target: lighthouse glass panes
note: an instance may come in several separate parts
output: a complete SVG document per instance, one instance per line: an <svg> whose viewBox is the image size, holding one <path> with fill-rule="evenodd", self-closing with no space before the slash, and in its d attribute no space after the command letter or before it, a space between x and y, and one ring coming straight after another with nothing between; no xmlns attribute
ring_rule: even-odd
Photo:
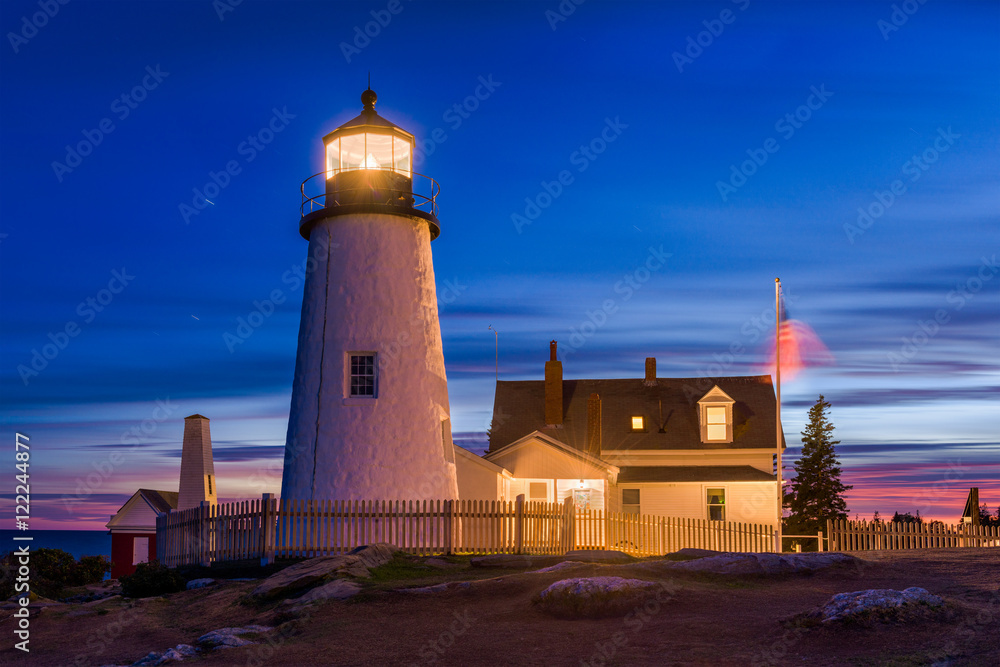
<svg viewBox="0 0 1000 667"><path fill-rule="evenodd" d="M706 407L706 438L710 441L723 441L727 440L727 432L726 407Z"/></svg>
<svg viewBox="0 0 1000 667"><path fill-rule="evenodd" d="M350 383L349 396L354 397L369 397L374 398L376 394L376 367L374 354L351 354L349 363Z"/></svg>
<svg viewBox="0 0 1000 667"><path fill-rule="evenodd" d="M357 134L343 135L329 142L326 147L327 179L342 171L364 169L396 171L409 179L411 175L412 151L410 141L388 134L361 132Z"/></svg>

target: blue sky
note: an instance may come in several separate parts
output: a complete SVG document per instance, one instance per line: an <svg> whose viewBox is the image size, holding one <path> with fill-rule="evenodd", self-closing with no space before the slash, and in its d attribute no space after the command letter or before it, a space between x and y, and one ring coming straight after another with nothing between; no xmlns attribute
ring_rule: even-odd
<svg viewBox="0 0 1000 667"><path fill-rule="evenodd" d="M550 338L569 348L565 377L639 377L645 356L656 356L661 376L759 373L766 357L775 276L781 276L792 316L809 324L830 350L835 364L811 369L784 385L783 424L795 445L808 408L822 392L833 405L852 513L912 511L954 521L970 485L993 507L1000 503L1000 365L998 361L1000 214L1000 8L994 3L914 3L894 16L893 3L587 2L556 20L559 2L471 3L77 2L40 19L38 2L3 2L0 14L6 44L0 46L0 341L4 429L30 435L36 527L98 528L137 487L175 488L183 417L196 412L210 416L222 496L237 498L278 490L301 300L296 274L307 248L297 231L300 181L322 169L322 136L357 113L370 70L381 114L417 135L427 154L416 169L439 180L441 235L433 245L453 421L461 442L477 447L492 412L495 326L502 379L540 379ZM223 337L277 290L283 302L231 352ZM204 210L185 218L182 209L232 161L238 167ZM671 256L643 282L641 268L652 252ZM585 325L608 299L615 310L598 328Z"/></svg>

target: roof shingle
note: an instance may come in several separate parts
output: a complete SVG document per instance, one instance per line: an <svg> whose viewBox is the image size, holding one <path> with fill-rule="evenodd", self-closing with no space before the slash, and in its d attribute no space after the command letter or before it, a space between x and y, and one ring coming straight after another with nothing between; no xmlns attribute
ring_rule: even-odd
<svg viewBox="0 0 1000 667"><path fill-rule="evenodd" d="M775 395L770 375L756 376L704 378L658 378L655 386L647 386L642 378L619 379L563 380L564 423L558 427L548 428L544 416L544 381L497 381L489 451L493 451L537 430L579 450L586 451L587 399L591 393L597 393L602 401L601 450L654 450L775 448ZM697 401L716 385L734 399L734 441L730 443L701 443ZM646 432L632 432L630 427L632 415L646 417Z"/></svg>

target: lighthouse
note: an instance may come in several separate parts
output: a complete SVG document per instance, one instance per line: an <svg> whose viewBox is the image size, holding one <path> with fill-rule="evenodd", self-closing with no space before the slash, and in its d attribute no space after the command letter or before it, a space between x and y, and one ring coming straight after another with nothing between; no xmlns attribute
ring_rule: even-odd
<svg viewBox="0 0 1000 667"><path fill-rule="evenodd" d="M325 170L303 181L300 233L309 243L294 380L284 458L281 496L288 499L385 500L456 499L457 488L448 396L430 242L441 233L437 216L438 183L413 171L414 136L375 113L377 96L370 88L362 93L363 112L324 137Z"/></svg>

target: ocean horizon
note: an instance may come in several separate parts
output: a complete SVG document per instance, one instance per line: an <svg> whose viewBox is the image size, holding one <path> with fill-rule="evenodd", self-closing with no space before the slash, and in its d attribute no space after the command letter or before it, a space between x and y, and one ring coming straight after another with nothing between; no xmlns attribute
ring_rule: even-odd
<svg viewBox="0 0 1000 667"><path fill-rule="evenodd" d="M7 553L24 544L29 544L32 551L42 548L61 549L71 554L78 559L82 556L91 556L102 555L110 560L111 554L111 537L109 532L105 530L92 531L84 530L32 530L28 531L6 530L0 530L0 553ZM13 537L32 537L31 541L14 540Z"/></svg>

